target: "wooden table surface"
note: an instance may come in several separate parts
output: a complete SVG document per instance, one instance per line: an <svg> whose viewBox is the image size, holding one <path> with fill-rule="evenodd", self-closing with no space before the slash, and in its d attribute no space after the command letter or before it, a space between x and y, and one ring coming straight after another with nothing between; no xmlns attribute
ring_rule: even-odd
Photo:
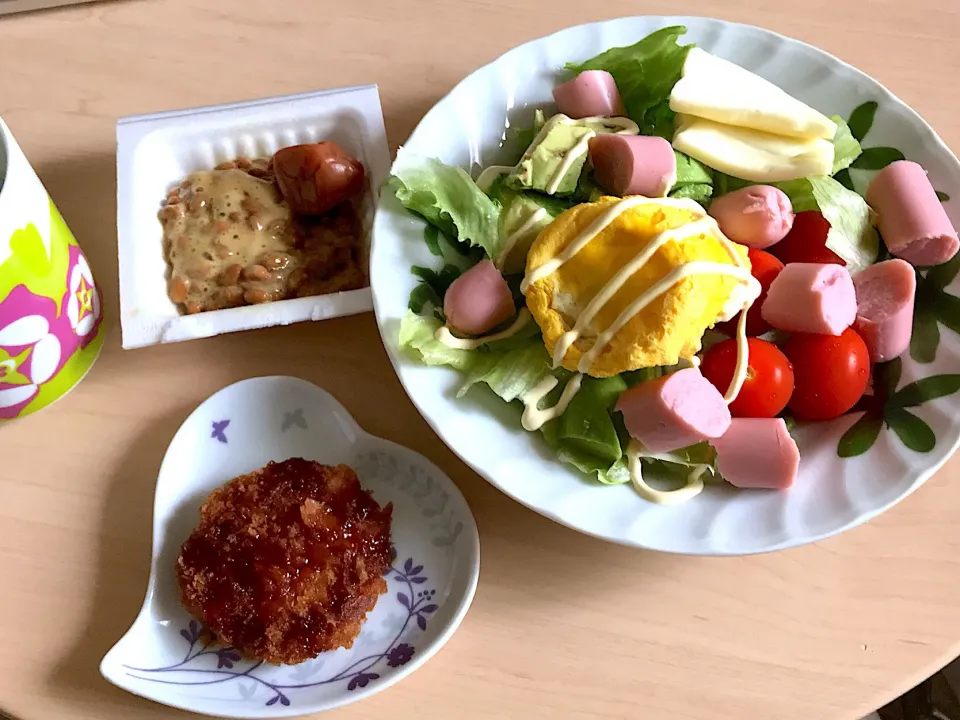
<svg viewBox="0 0 960 720"><path fill-rule="evenodd" d="M488 718L593 717L597 718L851 720L892 698L960 653L960 460L954 460L911 498L864 527L817 545L768 556L726 560L675 557L614 547L557 526L511 501L466 468L440 443L407 400L382 348L372 314L133 351L120 350L115 233L115 120L123 115L369 82L379 83L392 149L407 136L423 113L469 71L524 41L576 23L622 15L668 11L756 23L820 46L878 78L926 117L950 145L960 149L960 5L940 0L819 0L773 4L761 13L753 0L606 0L593 6L572 0L434 0L430 2L277 0L128 0L0 19L0 114L6 120L83 246L104 291L109 329L105 350L87 380L56 406L0 430L0 708L28 720L187 717L120 691L99 678L98 661L136 615L147 583L153 487L161 458L180 421L207 396L235 380L263 374L295 374L330 389L368 431L416 449L436 461L460 485L476 516L482 537L482 574L475 602L460 630L435 659L392 689L333 714L345 718Z"/></svg>

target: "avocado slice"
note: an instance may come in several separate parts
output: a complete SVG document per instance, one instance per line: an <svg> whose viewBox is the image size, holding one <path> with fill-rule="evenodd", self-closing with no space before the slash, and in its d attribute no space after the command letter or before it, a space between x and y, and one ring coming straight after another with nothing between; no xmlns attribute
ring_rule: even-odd
<svg viewBox="0 0 960 720"><path fill-rule="evenodd" d="M506 275L521 273L525 272L527 253L540 232L555 219L557 215L534 198L519 192L513 199L501 215L500 228L501 246L506 249L506 243L517 233L522 233L514 242L509 252L502 262L501 270ZM539 215L531 221L539 212Z"/></svg>
<svg viewBox="0 0 960 720"><path fill-rule="evenodd" d="M524 153L515 169L508 178L508 184L519 189L529 189L557 195L570 195L576 190L580 175L588 156L586 142L596 131L586 125L558 121L556 116L546 123L530 146ZM576 153L571 157L570 152Z"/></svg>
<svg viewBox="0 0 960 720"><path fill-rule="evenodd" d="M588 140L594 135L615 132L622 129L623 125L601 119L572 120L564 115L554 115L547 123L542 123L542 113L535 117L534 127L541 125L534 140L525 152L514 170L507 178L507 184L516 189L534 190L551 195L564 196L573 194L577 191L581 174L588 158Z"/></svg>

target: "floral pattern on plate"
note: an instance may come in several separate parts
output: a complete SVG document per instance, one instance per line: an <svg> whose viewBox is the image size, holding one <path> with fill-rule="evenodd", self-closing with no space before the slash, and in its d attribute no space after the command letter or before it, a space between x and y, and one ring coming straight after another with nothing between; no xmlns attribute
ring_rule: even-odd
<svg viewBox="0 0 960 720"><path fill-rule="evenodd" d="M840 438L837 445L837 454L843 458L856 457L872 448L884 426L893 431L906 448L919 453L929 453L935 448L937 439L934 432L926 422L908 409L960 391L960 374L942 374L921 378L898 390L902 369L902 358L874 365L871 394L861 399L850 414L860 417ZM917 289L909 357L918 363L928 364L934 361L940 340L940 323L954 332L960 332L960 299L945 290L960 272L960 253L949 262L933 268L917 270ZM862 153L849 168L837 174L837 179L848 188L862 192L866 181L876 172L897 161L907 159L902 151L892 147L864 145ZM857 141L863 143L873 124L879 105L876 101L868 101L856 107L850 115L848 123L851 133ZM937 190L941 202L949 202L949 195ZM881 246L881 260L890 257L885 248Z"/></svg>
<svg viewBox="0 0 960 720"><path fill-rule="evenodd" d="M188 645L184 658L176 664L153 668L143 668L125 665L128 675L137 679L169 685L194 686L218 684L235 680L250 680L275 693L263 704L270 707L278 702L284 706L291 706L291 692L336 683L344 684L348 692L367 687L370 682L382 678L377 666L382 664L389 668L398 668L408 663L415 655L415 646L401 640L413 622L421 632L427 630L428 617L440 609L435 600L436 590L424 586L428 581L423 565L416 565L411 557L400 568L390 567L385 576L395 583L388 587L387 596L402 607L406 615L397 632L381 652L363 656L332 676L289 684L269 681L256 674L264 662L246 660L232 647L218 645L215 634L194 619L179 632ZM238 684L240 697L248 699L253 695L249 684ZM396 583L402 588L396 591Z"/></svg>
<svg viewBox="0 0 960 720"><path fill-rule="evenodd" d="M306 381L285 377L262 377L244 381L225 388L203 403L184 423L172 441L163 462L157 484L152 572L145 602L133 626L102 661L101 672L111 683L161 703L201 713L240 718L277 717L316 712L346 704L388 687L429 659L453 633L472 602L479 570L479 540L471 511L454 484L425 458L394 443L367 435L329 394ZM352 648L328 652L296 666L276 666L243 658L234 648L224 646L180 605L174 564L181 545L198 521L198 508L210 491L236 476L289 457L302 457L330 464L347 463L379 502L395 505L391 533L398 560L385 575L389 588L369 614Z"/></svg>

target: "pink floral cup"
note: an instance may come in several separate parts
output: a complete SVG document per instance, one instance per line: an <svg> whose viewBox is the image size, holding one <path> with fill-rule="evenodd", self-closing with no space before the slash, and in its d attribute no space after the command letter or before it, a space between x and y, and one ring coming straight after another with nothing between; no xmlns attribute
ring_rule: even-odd
<svg viewBox="0 0 960 720"><path fill-rule="evenodd" d="M0 423L26 415L46 407L67 393L84 377L98 355L103 343L101 300L89 266L72 234L4 122L0 118Z"/></svg>

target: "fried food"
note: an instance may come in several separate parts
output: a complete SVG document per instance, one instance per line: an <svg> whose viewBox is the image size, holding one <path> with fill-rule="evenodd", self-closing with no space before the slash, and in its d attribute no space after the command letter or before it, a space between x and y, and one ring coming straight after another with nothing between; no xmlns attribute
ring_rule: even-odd
<svg viewBox="0 0 960 720"><path fill-rule="evenodd" d="M527 306L540 327L547 350L552 354L557 340L574 326L577 317L613 276L664 231L679 228L699 218L690 210L665 204L644 204L627 209L559 269L531 284L526 294ZM732 278L715 274L702 274L685 277L639 312L620 329L591 365L590 376L606 377L641 368L675 364L682 358L688 359L699 351L704 330L714 325L738 283ZM734 264L719 240L707 233L693 230L690 237L666 242L640 269L635 272L600 310L566 354L562 366L575 372L583 354L591 349L598 335L613 325L615 319L633 301L676 268L693 261ZM555 258L621 199L606 196L597 202L580 204L562 214L541 232L529 251L527 272ZM745 247L741 253L749 269Z"/></svg>
<svg viewBox="0 0 960 720"><path fill-rule="evenodd" d="M321 652L351 646L368 614L387 587L384 576L394 557L389 533L393 506L381 507L361 485L355 472L347 465L328 466L294 457L236 478L214 491L200 508L201 522L183 546L176 566L183 605L212 631L223 645L230 645L247 657L276 664L296 664L315 657Z"/></svg>

